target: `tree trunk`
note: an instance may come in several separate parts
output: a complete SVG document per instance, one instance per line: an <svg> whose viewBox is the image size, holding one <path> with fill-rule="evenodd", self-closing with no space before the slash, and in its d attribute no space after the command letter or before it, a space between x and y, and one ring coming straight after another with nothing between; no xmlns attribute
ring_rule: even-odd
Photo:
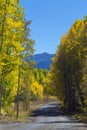
<svg viewBox="0 0 87 130"><path fill-rule="evenodd" d="M18 70L19 68L18 79L18 84L17 97L17 112L16 117L18 120L19 114L19 96L20 84L20 64L19 66Z"/></svg>

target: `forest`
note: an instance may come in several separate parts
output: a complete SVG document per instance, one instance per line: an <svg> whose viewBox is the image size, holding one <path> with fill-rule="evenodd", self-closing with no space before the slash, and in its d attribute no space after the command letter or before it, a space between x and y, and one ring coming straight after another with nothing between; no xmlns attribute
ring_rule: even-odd
<svg viewBox="0 0 87 130"><path fill-rule="evenodd" d="M25 13L24 15L25 10L21 7L20 2L17 0L1 0L0 3L0 115L5 114L10 116L14 115L17 119L19 116L20 101L22 103L24 110L29 112L31 102L35 102L37 103L42 101L46 98L53 96L57 98L61 103L63 108L69 113L75 113L83 111L87 112L87 17L86 15L83 19L79 19L74 22L72 26L69 30L68 33L63 35L60 41L60 45L58 47L56 51L56 53L52 59L52 63L49 71L47 70L35 68L36 63L28 58L33 55L35 50L34 51L35 40L31 39L30 36L30 28L31 20L27 21L25 18Z"/></svg>
<svg viewBox="0 0 87 130"><path fill-rule="evenodd" d="M51 66L50 75L52 85L52 89L53 89L55 93L62 102L64 106L68 112L69 113L75 112L81 110L86 110L87 102L87 64L87 26L87 17L83 17L85 18L81 20L81 19L75 21L75 22L70 29L67 34L64 35L61 39L60 44L53 59L53 62Z"/></svg>

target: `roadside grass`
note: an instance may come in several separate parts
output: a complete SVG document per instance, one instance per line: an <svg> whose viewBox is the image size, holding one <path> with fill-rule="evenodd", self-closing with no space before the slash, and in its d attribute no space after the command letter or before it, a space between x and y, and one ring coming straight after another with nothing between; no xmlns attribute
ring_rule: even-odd
<svg viewBox="0 0 87 130"><path fill-rule="evenodd" d="M7 114L9 115L4 115L0 116L0 124L4 124L2 123L6 124L11 123L22 123L20 122L25 123L31 122L31 120L32 120L30 116L33 110L34 111L36 109L37 109L42 106L48 103L57 102L59 101L55 98L57 97L51 96L49 97L44 97L44 99L43 100L35 101L30 102L29 107L30 108L26 111L21 103L19 104L21 104L19 108L19 117L17 120L16 115L16 110L15 112L13 111L14 112Z"/></svg>
<svg viewBox="0 0 87 130"><path fill-rule="evenodd" d="M86 108L83 112L75 114L75 118L80 121L83 122L87 123L87 110Z"/></svg>
<svg viewBox="0 0 87 130"><path fill-rule="evenodd" d="M79 119L77 120L83 122L87 123L87 115L80 114L76 114L75 117L77 119Z"/></svg>

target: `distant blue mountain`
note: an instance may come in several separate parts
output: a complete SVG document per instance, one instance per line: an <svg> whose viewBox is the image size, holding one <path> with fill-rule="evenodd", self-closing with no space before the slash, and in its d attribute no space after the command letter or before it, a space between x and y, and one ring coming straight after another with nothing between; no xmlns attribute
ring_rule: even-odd
<svg viewBox="0 0 87 130"><path fill-rule="evenodd" d="M51 60L54 55L55 54L49 54L45 52L44 53L38 54L36 54L32 56L31 57L30 59L35 61L36 63L36 68L40 68L49 70L50 69L50 65L52 62L52 60Z"/></svg>

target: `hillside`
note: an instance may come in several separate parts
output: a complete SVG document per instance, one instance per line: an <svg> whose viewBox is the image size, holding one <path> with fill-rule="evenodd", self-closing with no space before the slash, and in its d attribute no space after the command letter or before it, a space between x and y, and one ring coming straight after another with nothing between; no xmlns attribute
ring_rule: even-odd
<svg viewBox="0 0 87 130"><path fill-rule="evenodd" d="M40 68L49 70L50 69L50 65L52 62L52 60L51 60L54 55L55 54L49 54L45 52L44 53L33 55L31 58L32 61L33 59L36 63L36 68Z"/></svg>

